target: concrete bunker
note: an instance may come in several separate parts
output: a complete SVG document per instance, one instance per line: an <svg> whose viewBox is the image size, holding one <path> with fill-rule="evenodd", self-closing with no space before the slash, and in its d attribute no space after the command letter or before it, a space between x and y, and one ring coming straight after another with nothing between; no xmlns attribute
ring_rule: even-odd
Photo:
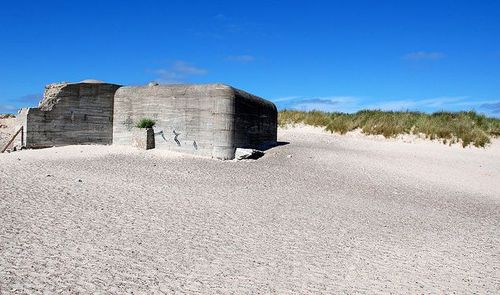
<svg viewBox="0 0 500 295"><path fill-rule="evenodd" d="M262 149L276 144L277 136L277 111L274 104L259 97L223 84L191 85L163 85L151 84L147 86L122 87L115 93L115 106L113 122L113 144L124 145L131 145L134 123L143 118L152 118L157 122L154 128L156 148L177 150L222 159L233 159L237 148L249 148Z"/></svg>
<svg viewBox="0 0 500 295"><path fill-rule="evenodd" d="M86 80L76 83L59 83L46 85L44 97L37 108L21 109L18 116L18 125L23 127L22 145L28 148L38 148L79 144L132 145L135 124L142 118L150 118L156 121L154 129L155 147L161 149L168 149L221 159L234 159L236 148L265 149L277 143L277 110L274 104L259 97L223 84L184 85L159 85L155 82L145 86L122 86L94 80Z"/></svg>
<svg viewBox="0 0 500 295"><path fill-rule="evenodd" d="M77 83L62 83L50 84L45 87L44 96L37 108L22 109L19 113L19 123L24 126L24 135L25 141L24 145L28 148L40 148L58 146L84 144L112 144L112 125L114 102L114 93L121 86L94 80L85 80Z"/></svg>

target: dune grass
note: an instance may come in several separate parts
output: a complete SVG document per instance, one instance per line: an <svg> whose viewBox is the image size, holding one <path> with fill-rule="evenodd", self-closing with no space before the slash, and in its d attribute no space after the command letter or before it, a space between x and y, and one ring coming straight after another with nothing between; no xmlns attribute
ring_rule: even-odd
<svg viewBox="0 0 500 295"><path fill-rule="evenodd" d="M152 128L156 123L153 119L147 118L143 118L139 120L136 125L137 128Z"/></svg>
<svg viewBox="0 0 500 295"><path fill-rule="evenodd" d="M446 144L452 144L459 143L464 147L471 145L478 147L482 147L491 142L491 138L500 136L500 119L486 117L473 111L461 112L438 112L431 114L416 112L396 112L373 110L363 110L354 114L340 113L330 113L318 111L305 111L284 110L279 112L278 120L279 126L301 123L309 125L323 127L328 131L343 134L359 128L363 133L371 135L382 135L387 138L395 137L401 134L416 134L432 140L439 140Z"/></svg>
<svg viewBox="0 0 500 295"><path fill-rule="evenodd" d="M17 117L13 114L8 114L9 113L5 114L0 114L0 119L5 119L13 118Z"/></svg>

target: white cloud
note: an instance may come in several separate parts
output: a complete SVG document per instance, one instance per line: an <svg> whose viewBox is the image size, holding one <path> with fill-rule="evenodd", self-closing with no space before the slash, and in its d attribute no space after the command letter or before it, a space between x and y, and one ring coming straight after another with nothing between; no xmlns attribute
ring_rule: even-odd
<svg viewBox="0 0 500 295"><path fill-rule="evenodd" d="M318 110L330 112L343 112L348 113L357 111L357 107L359 103L360 98L349 96L329 96L327 97L321 97L309 99L305 99L299 102L294 104L294 108L301 110Z"/></svg>
<svg viewBox="0 0 500 295"><path fill-rule="evenodd" d="M180 74L189 75L204 75L208 72L207 71L206 69L196 67L186 62L182 61L175 61L173 65L172 70Z"/></svg>
<svg viewBox="0 0 500 295"><path fill-rule="evenodd" d="M494 101L496 102L486 103L480 106L484 109L486 109L488 110L494 114L500 114L500 101Z"/></svg>
<svg viewBox="0 0 500 295"><path fill-rule="evenodd" d="M457 97L440 97L423 99L407 100L383 101L379 103L375 103L363 105L363 109L377 109L387 111L404 111L408 110L425 112L429 113L441 111L468 111L473 110L485 113L491 116L496 116L500 113L499 102L498 100L483 99L476 99L466 96L459 96Z"/></svg>
<svg viewBox="0 0 500 295"><path fill-rule="evenodd" d="M197 67L187 62L178 60L173 63L172 66L166 69L159 69L152 71L157 74L159 82L166 83L179 83L184 82L193 76L200 76L205 75L209 72L205 69Z"/></svg>
<svg viewBox="0 0 500 295"><path fill-rule="evenodd" d="M436 98L409 100L405 100L383 101L378 103L374 103L364 106L368 109L390 110L397 111L406 110L427 109L435 109L437 110L452 106L453 107L462 106L466 106L465 102L469 97L436 97ZM477 105L477 103L472 103L469 105Z"/></svg>
<svg viewBox="0 0 500 295"><path fill-rule="evenodd" d="M157 78L159 82L166 83L179 83L183 81L184 77L178 73L174 72L170 70L163 69L160 69L152 71L159 76Z"/></svg>
<svg viewBox="0 0 500 295"><path fill-rule="evenodd" d="M334 96L316 97L292 96L282 97L274 99L270 99L277 104L280 109L291 109L307 111L313 110L317 110L333 112L353 112L357 111L357 106L360 99L356 97L350 96Z"/></svg>
<svg viewBox="0 0 500 295"><path fill-rule="evenodd" d="M442 111L467 111L473 109L477 111L483 110L490 114L497 114L500 112L498 100L473 99L467 96L445 97L440 97L420 99L388 100L384 100L376 102L367 102L366 98L350 96L334 96L310 98L302 96L290 96L271 99L281 109L291 109L308 111L313 110L317 110L331 112L340 112L353 113L364 109L373 110L396 111L404 111L408 110L413 111L431 112Z"/></svg>
<svg viewBox="0 0 500 295"><path fill-rule="evenodd" d="M12 104L0 104L0 114L7 113L12 113L18 110L19 108L16 106Z"/></svg>
<svg viewBox="0 0 500 295"><path fill-rule="evenodd" d="M418 52L414 52L404 55L404 59L411 60L437 60L442 59L446 57L444 53L439 52L419 51Z"/></svg>
<svg viewBox="0 0 500 295"><path fill-rule="evenodd" d="M275 103L291 101L298 99L304 98L306 97L300 96L285 96L287 97L282 97L271 99L271 101L275 102Z"/></svg>
<svg viewBox="0 0 500 295"><path fill-rule="evenodd" d="M34 94L29 94L25 95L12 99L4 99L0 98L0 114L5 113L14 113L20 109L26 107L36 107L41 99L43 98L43 93L36 93Z"/></svg>

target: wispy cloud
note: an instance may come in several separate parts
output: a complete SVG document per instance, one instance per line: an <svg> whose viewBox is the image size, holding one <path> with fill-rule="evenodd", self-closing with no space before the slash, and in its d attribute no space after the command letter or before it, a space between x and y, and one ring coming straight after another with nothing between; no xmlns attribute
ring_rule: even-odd
<svg viewBox="0 0 500 295"><path fill-rule="evenodd" d="M393 100L385 101L374 103L368 104L364 106L368 109L393 110L391 111L412 110L443 110L447 108L454 108L452 109L472 107L478 105L478 102L472 103L470 102L470 98L466 96L460 97L440 97L423 99Z"/></svg>
<svg viewBox="0 0 500 295"><path fill-rule="evenodd" d="M339 99L335 98L316 98L304 100L300 103L316 104L335 105L337 105L343 101Z"/></svg>
<svg viewBox="0 0 500 295"><path fill-rule="evenodd" d="M474 110L485 113L492 116L500 113L500 101L496 100L482 99L474 99L467 96L445 97L441 97L418 99L392 100L381 100L375 101L369 98L350 96L336 96L309 98L301 96L289 96L287 97L282 97L270 100L276 103L279 109L291 109L307 111L314 110L351 113L365 109L391 111L407 111L405 110L427 112L429 113L439 111L463 111Z"/></svg>
<svg viewBox="0 0 500 295"><path fill-rule="evenodd" d="M438 60L442 59L446 57L444 53L438 52L422 51L418 51L416 52L412 52L404 55L403 58L409 60Z"/></svg>
<svg viewBox="0 0 500 295"><path fill-rule="evenodd" d="M18 110L18 107L12 104L0 104L0 114L8 113L12 113Z"/></svg>
<svg viewBox="0 0 500 295"><path fill-rule="evenodd" d="M255 57L251 55L230 55L232 56L227 56L226 59L228 61L242 63L246 63L253 62L255 59Z"/></svg>
<svg viewBox="0 0 500 295"><path fill-rule="evenodd" d="M35 94L29 94L21 96L16 98L10 99L0 99L0 113L14 113L21 108L26 107L36 107L43 96L40 92Z"/></svg>
<svg viewBox="0 0 500 295"><path fill-rule="evenodd" d="M500 101L497 102L489 103L482 104L481 107L490 111L494 114L500 114Z"/></svg>
<svg viewBox="0 0 500 295"><path fill-rule="evenodd" d="M208 70L194 66L186 62L182 61L175 61L172 67L172 71L174 71L180 74L189 75L204 75L208 72L206 71Z"/></svg>
<svg viewBox="0 0 500 295"><path fill-rule="evenodd" d="M356 97L346 96L337 96L317 97L309 98L302 96L289 96L287 97L282 97L271 99L280 109L291 109L307 111L314 110L342 112L356 112L356 102L360 100L360 99Z"/></svg>
<svg viewBox="0 0 500 295"><path fill-rule="evenodd" d="M17 100L19 102L29 106L36 106L40 102L43 97L43 94L41 93L37 93L35 94L30 94L19 97Z"/></svg>
<svg viewBox="0 0 500 295"><path fill-rule="evenodd" d="M187 81L190 78L194 76L200 76L205 75L209 72L206 69L195 66L189 63L184 61L178 60L173 63L169 68L163 69L157 69L153 71L158 77L159 82L164 83L179 83Z"/></svg>
<svg viewBox="0 0 500 295"><path fill-rule="evenodd" d="M389 111L405 111L405 110L426 112L429 113L440 111L467 111L474 110L490 116L498 116L500 113L500 101L497 100L474 98L467 96L459 96L455 97L441 97L421 99L409 100L383 101L378 103L374 103L363 105L363 108L370 109L377 109Z"/></svg>
<svg viewBox="0 0 500 295"><path fill-rule="evenodd" d="M312 110L333 111L340 111L341 103L343 102L339 101L326 99L322 99L316 98L318 99L312 99L304 100L298 103L294 104L294 108L298 110L308 111Z"/></svg>

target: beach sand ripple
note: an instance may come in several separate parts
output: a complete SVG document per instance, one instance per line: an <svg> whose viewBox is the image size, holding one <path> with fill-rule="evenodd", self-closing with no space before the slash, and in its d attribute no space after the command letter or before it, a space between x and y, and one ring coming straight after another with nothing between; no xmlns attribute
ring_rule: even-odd
<svg viewBox="0 0 500 295"><path fill-rule="evenodd" d="M279 140L290 143L270 150L258 161L225 162L155 150L147 151L105 146L77 146L23 151L0 155L0 294L67 293L231 293L490 293L500 293L500 155L497 143L486 149L449 147L435 143L417 142L380 141L358 136L338 136L306 128L294 128L279 131Z"/></svg>

